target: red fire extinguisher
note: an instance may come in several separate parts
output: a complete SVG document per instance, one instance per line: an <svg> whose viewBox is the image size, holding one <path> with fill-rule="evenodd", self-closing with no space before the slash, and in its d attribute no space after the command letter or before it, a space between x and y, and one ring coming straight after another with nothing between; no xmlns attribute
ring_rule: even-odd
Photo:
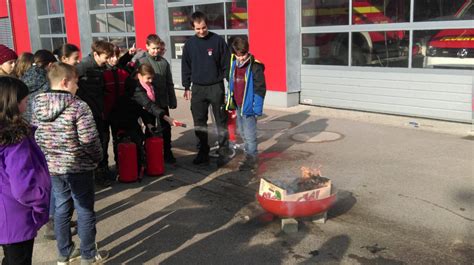
<svg viewBox="0 0 474 265"><path fill-rule="evenodd" d="M228 126L229 140L230 141L235 143L236 141L236 116L237 118L236 110L228 110L227 112L228 116L227 125Z"/></svg>
<svg viewBox="0 0 474 265"><path fill-rule="evenodd" d="M164 166L163 143L162 137L157 136L156 128L150 128L151 133L152 131L152 136L145 140L146 157L147 167L147 175L152 176L158 176L163 174L165 169Z"/></svg>
<svg viewBox="0 0 474 265"><path fill-rule="evenodd" d="M135 144L129 140L125 140L118 144L118 162L119 176L118 180L121 182L134 182L138 180L138 176L137 153L137 148Z"/></svg>

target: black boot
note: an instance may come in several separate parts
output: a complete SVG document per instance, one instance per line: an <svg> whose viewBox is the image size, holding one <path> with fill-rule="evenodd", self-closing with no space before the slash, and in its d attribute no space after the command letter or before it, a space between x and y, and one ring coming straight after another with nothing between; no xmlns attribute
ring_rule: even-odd
<svg viewBox="0 0 474 265"><path fill-rule="evenodd" d="M193 161L193 164L198 165L209 165L209 154L208 152L200 151L199 150L198 154Z"/></svg>
<svg viewBox="0 0 474 265"><path fill-rule="evenodd" d="M176 163L176 159L173 154L171 150L167 151L165 151L164 154L164 159L165 163L171 164L175 164Z"/></svg>
<svg viewBox="0 0 474 265"><path fill-rule="evenodd" d="M239 169L239 171L249 171L254 170L258 168L258 161L257 157L255 157L247 155L244 161L240 164Z"/></svg>

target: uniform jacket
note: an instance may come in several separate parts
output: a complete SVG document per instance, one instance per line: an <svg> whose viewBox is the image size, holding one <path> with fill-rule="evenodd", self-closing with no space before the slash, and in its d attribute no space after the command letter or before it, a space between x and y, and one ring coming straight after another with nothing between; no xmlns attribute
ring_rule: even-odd
<svg viewBox="0 0 474 265"><path fill-rule="evenodd" d="M34 65L30 68L29 68L21 78L21 79L27 86L29 90L29 94L28 98L27 109L23 115L23 116L27 121L31 122L32 110L35 96L40 93L45 92L49 90L49 82L47 78L47 71L44 69L35 65Z"/></svg>
<svg viewBox="0 0 474 265"><path fill-rule="evenodd" d="M157 57L153 57L146 53L146 55L138 60L138 65L145 64L150 64L153 68L155 72L155 75L153 79L153 85L155 93L158 103L160 107L168 107L174 110L177 106L177 101L171 72L170 65L166 59L159 55Z"/></svg>
<svg viewBox="0 0 474 265"><path fill-rule="evenodd" d="M208 35L203 38L198 37L195 35L189 38L185 43L183 50L183 54L181 62L182 84L185 89L190 89L191 83L203 86L207 86L219 83L228 75L229 60L230 56L229 48L223 38L213 32L209 32Z"/></svg>
<svg viewBox="0 0 474 265"><path fill-rule="evenodd" d="M264 70L265 68L263 64L255 59L253 55L250 55L249 65L247 66L247 70L245 76L245 84L244 95L241 110L241 115L254 115L258 116L262 115L263 111L263 107L264 99L266 92L266 86L264 74ZM232 55L231 58L229 76L229 91L227 94L227 101L226 108L227 110L231 109L234 104L233 95L234 78L234 74L236 66L236 59L234 55Z"/></svg>
<svg viewBox="0 0 474 265"><path fill-rule="evenodd" d="M36 96L36 103L34 107L35 114L33 119L38 128L35 135L38 145L40 146L46 157L51 175L60 175L70 173L79 173L89 171L95 169L102 158L102 150L96 126L91 112L86 103L81 100L76 96L64 91L58 91L52 90L51 92L43 93Z"/></svg>
<svg viewBox="0 0 474 265"><path fill-rule="evenodd" d="M17 133L17 129L11 128L2 128L0 138L1 143L0 151L0 244L8 244L20 242L35 238L39 229L49 220L49 207L51 187L51 178L49 174L45 158L39 147L36 143L33 136L24 137L18 142L11 141Z"/></svg>

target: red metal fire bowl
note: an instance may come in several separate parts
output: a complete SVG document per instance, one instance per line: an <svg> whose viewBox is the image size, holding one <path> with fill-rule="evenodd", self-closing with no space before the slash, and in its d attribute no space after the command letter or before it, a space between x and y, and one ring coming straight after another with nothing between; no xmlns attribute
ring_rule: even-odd
<svg viewBox="0 0 474 265"><path fill-rule="evenodd" d="M318 200L300 201L286 201L276 200L268 198L261 196L257 193L256 195L257 199L264 210L280 217L287 217L291 218L306 217L313 216L328 211L332 207L336 200L336 193L331 194L329 197L322 199Z"/></svg>

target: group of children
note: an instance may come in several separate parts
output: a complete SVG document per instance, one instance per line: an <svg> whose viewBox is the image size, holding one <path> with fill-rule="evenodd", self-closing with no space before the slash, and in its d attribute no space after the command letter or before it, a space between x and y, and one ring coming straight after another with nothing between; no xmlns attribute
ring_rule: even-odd
<svg viewBox="0 0 474 265"><path fill-rule="evenodd" d="M120 48L104 41L97 41L92 44L91 53L79 62L80 50L72 44L65 44L53 52L41 49L34 54L22 54L18 61L15 52L0 44L0 155L4 161L0 173L3 191L0 195L0 207L7 208L6 215L0 216L0 240L5 256L2 264L31 264L34 239L39 229L54 216L53 237L57 240L58 264L66 264L81 257L81 264L93 264L108 257L108 252L98 250L95 239L94 183L105 186L111 184L107 152L111 129L115 156L117 161L117 144L121 135L127 135L137 145L139 168L144 166L143 142L146 136L151 134L150 127L161 132L164 142L164 157L166 163L175 163L176 159L171 150L171 126L180 126L180 122L170 117L169 110L178 107L169 63L163 58L164 44L156 34L150 34L146 41L147 52L138 54L134 47L120 57ZM256 135L256 116L261 115L265 91L263 66L248 53L248 41L237 37L232 46L236 54L232 57L229 78L228 109L236 108L239 127L247 156L256 159L257 150ZM74 209L78 212L77 231L80 238L80 247L76 247L72 239L71 219ZM144 124L147 131L141 131ZM138 124L139 117L143 124Z"/></svg>

